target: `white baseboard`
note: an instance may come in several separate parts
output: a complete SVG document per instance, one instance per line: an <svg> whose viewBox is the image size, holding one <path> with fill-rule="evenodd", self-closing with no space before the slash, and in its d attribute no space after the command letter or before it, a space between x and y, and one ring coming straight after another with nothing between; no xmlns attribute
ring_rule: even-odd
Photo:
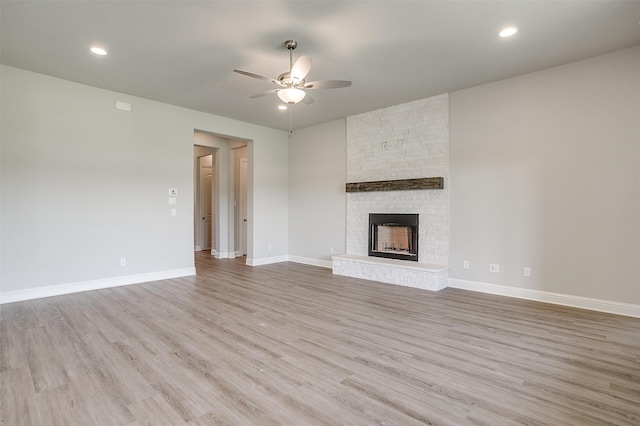
<svg viewBox="0 0 640 426"><path fill-rule="evenodd" d="M214 254L212 250L212 256L213 256L217 259L224 259L231 258L235 258L235 252L217 252L217 250Z"/></svg>
<svg viewBox="0 0 640 426"><path fill-rule="evenodd" d="M491 294L517 298L537 301L578 308L640 318L640 305L583 297L515 287L480 282L449 278L449 287L454 288L474 291Z"/></svg>
<svg viewBox="0 0 640 426"><path fill-rule="evenodd" d="M277 263L289 261L302 264L327 268L332 269L332 262L318 259L286 255L281 256L255 259L251 258L247 258L246 264L250 266L258 266Z"/></svg>
<svg viewBox="0 0 640 426"><path fill-rule="evenodd" d="M109 278L87 281L26 289L4 292L0 293L0 304L10 303L34 299L107 288L175 278L196 275L195 267L185 268L147 273Z"/></svg>
<svg viewBox="0 0 640 426"><path fill-rule="evenodd" d="M195 251L198 252L202 251L202 250L201 246L195 246Z"/></svg>
<svg viewBox="0 0 640 426"><path fill-rule="evenodd" d="M296 256L292 256L288 256L288 260L292 262L303 264L332 269L332 261L328 260L322 260L313 258L309 258Z"/></svg>
<svg viewBox="0 0 640 426"><path fill-rule="evenodd" d="M246 264L250 266L258 266L276 263L285 262L289 260L287 255L281 255L283 256L278 256L266 258L260 258L256 259L252 258L246 258Z"/></svg>

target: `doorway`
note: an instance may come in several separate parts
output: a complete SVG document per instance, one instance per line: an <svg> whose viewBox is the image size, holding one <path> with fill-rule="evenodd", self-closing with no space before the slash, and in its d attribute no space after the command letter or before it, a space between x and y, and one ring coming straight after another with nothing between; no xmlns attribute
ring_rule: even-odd
<svg viewBox="0 0 640 426"><path fill-rule="evenodd" d="M249 143L245 140L234 139L196 130L194 134L194 240L195 251L211 249L211 256L220 259L249 255L251 251L250 236L252 231L251 222L251 201L248 196L250 183L251 169L249 158Z"/></svg>

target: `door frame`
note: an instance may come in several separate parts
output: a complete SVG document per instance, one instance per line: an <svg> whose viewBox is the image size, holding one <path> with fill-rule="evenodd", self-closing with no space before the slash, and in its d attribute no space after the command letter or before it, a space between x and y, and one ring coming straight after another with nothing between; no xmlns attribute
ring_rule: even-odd
<svg viewBox="0 0 640 426"><path fill-rule="evenodd" d="M248 161L246 157L239 158L239 198L238 202L239 206L239 243L238 245L241 256L247 256L247 242L248 220L248 208L247 204L248 200L248 193L247 189L248 179L247 181L248 173Z"/></svg>

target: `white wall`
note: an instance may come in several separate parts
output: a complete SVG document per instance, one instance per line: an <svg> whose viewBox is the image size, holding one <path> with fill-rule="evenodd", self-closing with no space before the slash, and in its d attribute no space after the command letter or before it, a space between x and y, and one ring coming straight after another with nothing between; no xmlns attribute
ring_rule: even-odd
<svg viewBox="0 0 640 426"><path fill-rule="evenodd" d="M249 219L247 264L256 265L287 260L288 251L288 135L284 140L269 144L253 142L248 144L248 179L249 183L248 192L248 213Z"/></svg>
<svg viewBox="0 0 640 426"><path fill-rule="evenodd" d="M287 133L229 119L70 82L5 66L1 66L1 230L2 234L1 289L5 302L8 293L57 285L103 280L126 276L138 276L165 271L187 271L193 268L193 157L194 129L250 140L252 203L254 221L249 250L254 258L268 255L263 248L271 241L279 253L287 253ZM116 111L114 106L116 99L134 104L132 113ZM178 188L178 205L168 206L168 188ZM127 267L119 266L121 257L127 257ZM170 216L171 207L177 208L177 217Z"/></svg>
<svg viewBox="0 0 640 426"><path fill-rule="evenodd" d="M330 267L331 254L341 254L345 252L346 205L345 185L346 181L346 121L342 119L316 126L294 131L289 143L289 253L293 260Z"/></svg>
<svg viewBox="0 0 640 426"><path fill-rule="evenodd" d="M466 280L640 305L640 46L582 61L452 93L450 97L451 129L451 248L450 277ZM500 264L501 274L489 273L489 263ZM532 277L523 277L524 266L532 267ZM463 269L463 260L470 260L470 270Z"/></svg>

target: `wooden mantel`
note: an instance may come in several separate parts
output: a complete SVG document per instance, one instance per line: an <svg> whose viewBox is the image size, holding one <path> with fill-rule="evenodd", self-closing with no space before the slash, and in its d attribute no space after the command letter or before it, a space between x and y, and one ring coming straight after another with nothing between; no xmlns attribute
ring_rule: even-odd
<svg viewBox="0 0 640 426"><path fill-rule="evenodd" d="M414 190L419 190L444 189L444 181L443 177L431 177L429 178L405 179L396 180L378 181L346 183L346 192L362 192L385 191Z"/></svg>

